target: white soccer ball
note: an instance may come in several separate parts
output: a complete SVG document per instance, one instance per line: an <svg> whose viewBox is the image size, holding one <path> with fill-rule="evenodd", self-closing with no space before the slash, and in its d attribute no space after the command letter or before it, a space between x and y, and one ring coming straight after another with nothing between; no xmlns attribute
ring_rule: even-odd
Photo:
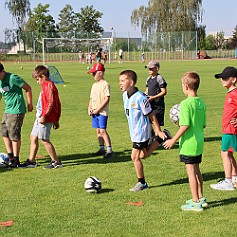
<svg viewBox="0 0 237 237"><path fill-rule="evenodd" d="M23 69L23 66L19 67L22 69Z"/></svg>
<svg viewBox="0 0 237 237"><path fill-rule="evenodd" d="M87 69L88 70L91 68L88 66Z"/></svg>
<svg viewBox="0 0 237 237"><path fill-rule="evenodd" d="M9 163L9 159L7 154L5 153L0 153L0 167L7 167Z"/></svg>
<svg viewBox="0 0 237 237"><path fill-rule="evenodd" d="M176 105L172 106L169 112L170 119L174 124L178 124L179 119L180 105L181 104L174 104Z"/></svg>
<svg viewBox="0 0 237 237"><path fill-rule="evenodd" d="M88 178L87 178L84 184L84 187L87 192L92 193L97 193L101 191L102 186L101 181L97 178L93 176L92 176Z"/></svg>

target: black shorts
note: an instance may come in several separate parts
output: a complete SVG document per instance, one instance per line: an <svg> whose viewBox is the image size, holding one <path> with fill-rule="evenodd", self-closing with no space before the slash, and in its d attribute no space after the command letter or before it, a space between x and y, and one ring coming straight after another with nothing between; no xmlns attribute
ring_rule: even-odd
<svg viewBox="0 0 237 237"><path fill-rule="evenodd" d="M165 109L163 108L153 108L153 112L155 115L160 126L164 126L164 117Z"/></svg>
<svg viewBox="0 0 237 237"><path fill-rule="evenodd" d="M148 140L144 142L139 142L141 143L137 142L133 142L133 148L136 149L141 150L148 147L148 144L149 140Z"/></svg>
<svg viewBox="0 0 237 237"><path fill-rule="evenodd" d="M180 162L182 162L186 164L198 164L202 162L202 153L201 155L195 156L190 156L180 155Z"/></svg>

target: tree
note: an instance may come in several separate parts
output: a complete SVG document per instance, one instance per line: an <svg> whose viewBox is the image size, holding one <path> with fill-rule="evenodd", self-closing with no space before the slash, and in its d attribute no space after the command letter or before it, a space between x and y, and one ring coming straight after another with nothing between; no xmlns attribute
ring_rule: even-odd
<svg viewBox="0 0 237 237"><path fill-rule="evenodd" d="M81 32L80 37L89 38L97 37L100 36L103 31L103 29L100 25L99 19L102 17L103 13L100 12L94 9L93 10L93 5L89 6L84 7L86 8L80 8L81 12L80 13L76 13L77 17L76 22L77 27L76 30L77 32Z"/></svg>
<svg viewBox="0 0 237 237"><path fill-rule="evenodd" d="M23 34L22 36L22 31L28 15L30 15L31 10L30 9L30 1L28 0L7 0L6 2L5 0L5 5L8 9L11 14L17 25L18 31L18 39L22 39L23 40L24 48L24 52L26 52L25 45L25 38ZM20 43L19 41L18 43Z"/></svg>
<svg viewBox="0 0 237 237"><path fill-rule="evenodd" d="M215 37L215 41L216 47L219 51L219 49L223 49L225 40L224 36L224 32L222 30L221 32L217 32L217 33Z"/></svg>
<svg viewBox="0 0 237 237"><path fill-rule="evenodd" d="M27 41L28 46L32 48L32 42L36 42L36 51L40 51L42 49L41 46L41 42L42 38L46 38L57 37L57 29L54 18L49 14L48 15L49 10L48 9L50 5L48 4L47 4L43 6L42 4L38 4L36 8L34 8L26 24L26 29L29 33L30 34L34 33L34 35L30 37L28 34Z"/></svg>
<svg viewBox="0 0 237 237"><path fill-rule="evenodd" d="M60 11L59 16L58 18L59 22L57 26L61 36L65 38L71 38L74 36L76 28L76 18L77 18L76 14L71 6L71 5L68 4Z"/></svg>
<svg viewBox="0 0 237 237"><path fill-rule="evenodd" d="M206 26L202 25L200 25L197 29L198 45L198 49L203 50L201 49L205 49L205 45L206 33L205 28L206 30Z"/></svg>
<svg viewBox="0 0 237 237"><path fill-rule="evenodd" d="M216 50L217 48L215 42L215 37L211 34L207 36L205 42L206 40L206 44L205 49L208 50Z"/></svg>
<svg viewBox="0 0 237 237"><path fill-rule="evenodd" d="M141 31L143 36L147 38L154 32L163 32L186 31L193 31L197 29L198 24L202 18L202 0L148 0L148 6L142 6L138 9L136 9L132 12L131 21L132 24L138 27L141 26Z"/></svg>

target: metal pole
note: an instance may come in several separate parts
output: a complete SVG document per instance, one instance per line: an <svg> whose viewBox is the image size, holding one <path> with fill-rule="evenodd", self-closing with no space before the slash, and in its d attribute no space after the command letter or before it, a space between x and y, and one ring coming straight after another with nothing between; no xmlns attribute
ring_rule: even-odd
<svg viewBox="0 0 237 237"><path fill-rule="evenodd" d="M44 45L44 39L46 38L42 38L42 53L43 61L43 65L45 65L45 58Z"/></svg>

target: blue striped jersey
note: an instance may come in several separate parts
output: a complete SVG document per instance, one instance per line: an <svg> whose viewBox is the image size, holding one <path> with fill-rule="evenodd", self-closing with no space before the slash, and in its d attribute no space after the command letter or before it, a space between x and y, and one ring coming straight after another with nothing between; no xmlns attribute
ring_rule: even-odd
<svg viewBox="0 0 237 237"><path fill-rule="evenodd" d="M147 115L151 113L152 109L150 104L145 94L139 91L135 92L134 94L129 97L128 96L127 92L126 90L123 94L124 109L128 122L129 127L130 135L132 142L143 142L147 141L150 137L151 131L151 124L148 116Z"/></svg>

